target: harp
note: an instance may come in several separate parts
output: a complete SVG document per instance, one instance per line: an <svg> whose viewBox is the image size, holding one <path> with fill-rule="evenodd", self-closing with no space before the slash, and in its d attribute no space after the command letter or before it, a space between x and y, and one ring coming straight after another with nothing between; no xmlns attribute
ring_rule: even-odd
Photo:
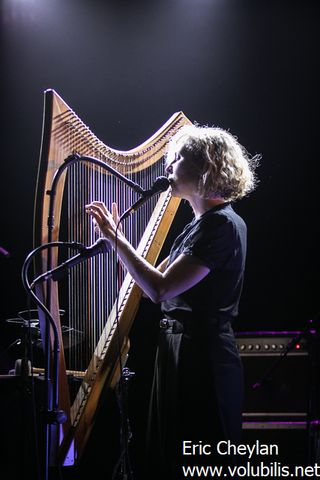
<svg viewBox="0 0 320 480"><path fill-rule="evenodd" d="M59 406L67 415L67 421L59 426L57 456L59 464L74 464L80 460L93 427L96 409L104 389L114 389L119 379L121 365L125 360L129 347L128 336L138 308L141 292L130 276L124 271L119 271L113 252L91 258L70 270L68 278L57 282L51 280L38 285L38 295L49 309L54 320L60 341L59 366ZM116 150L101 142L55 91L51 89L44 92L44 105L43 124L34 213L34 247L59 240L75 242L91 245L97 238L93 225L85 212L84 206L93 200L103 200L110 210L112 202L117 201L121 213L131 206L137 197L135 192L104 168L89 161L75 162L63 171L55 190L53 203L51 187L57 171L75 151L81 156L95 158L146 189L150 188L155 177L164 173L163 157L168 141L183 125L190 122L182 112L175 113L162 127L147 140L137 147L127 151ZM156 262L180 202L171 197L169 192L164 192L142 205L138 215L132 215L125 220L122 226L125 235L137 250L142 255L152 264ZM60 249L56 247L43 251L35 258L35 273L39 275L59 265L64 259ZM73 254L69 249L67 256Z"/></svg>

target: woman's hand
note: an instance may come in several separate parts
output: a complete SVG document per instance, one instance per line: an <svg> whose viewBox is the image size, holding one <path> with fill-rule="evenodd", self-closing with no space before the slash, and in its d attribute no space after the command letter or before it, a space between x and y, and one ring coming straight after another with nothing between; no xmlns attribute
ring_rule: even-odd
<svg viewBox="0 0 320 480"><path fill-rule="evenodd" d="M113 244L115 239L116 234L117 226L119 219L118 211L116 203L112 203L112 215L108 210L104 203L99 201L95 201L85 206L86 211L93 219L102 234Z"/></svg>
<svg viewBox="0 0 320 480"><path fill-rule="evenodd" d="M112 205L112 217L115 224L118 232L122 233L122 226L123 225L119 224L120 218L118 211L117 203L113 202Z"/></svg>

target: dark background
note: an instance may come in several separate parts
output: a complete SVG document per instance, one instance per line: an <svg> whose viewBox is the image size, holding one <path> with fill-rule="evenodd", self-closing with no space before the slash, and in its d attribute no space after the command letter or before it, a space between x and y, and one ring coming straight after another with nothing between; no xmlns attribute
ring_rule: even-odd
<svg viewBox="0 0 320 480"><path fill-rule="evenodd" d="M260 182L257 191L234 206L248 224L248 251L246 280L236 330L294 330L303 328L307 320L315 317L319 309L319 220L318 197L319 167L319 2L307 0L296 1L216 0L107 0L103 1L65 0L1 0L1 91L2 123L0 195L1 203L1 222L0 245L10 252L10 258L0 257L1 286L0 343L3 350L14 338L6 320L28 307L21 281L21 267L26 256L32 249L33 205L40 145L44 89L53 88L104 143L119 150L132 148L151 136L175 111L182 110L192 121L224 127L234 133L251 154L261 153L262 159L258 172ZM2 373L19 352L12 348L9 357L2 355ZM186 221L191 212L183 205L180 214L180 223ZM140 326L135 326L133 336L141 339L144 317Z"/></svg>

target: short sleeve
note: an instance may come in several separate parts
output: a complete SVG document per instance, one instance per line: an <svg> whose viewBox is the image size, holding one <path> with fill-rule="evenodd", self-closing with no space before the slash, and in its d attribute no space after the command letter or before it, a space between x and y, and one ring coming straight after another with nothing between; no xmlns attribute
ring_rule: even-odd
<svg viewBox="0 0 320 480"><path fill-rule="evenodd" d="M199 225L197 229L191 234L180 253L197 257L201 262L211 270L216 270L225 265L234 250L235 242L235 234L232 222L230 222L225 216L217 216L209 221Z"/></svg>

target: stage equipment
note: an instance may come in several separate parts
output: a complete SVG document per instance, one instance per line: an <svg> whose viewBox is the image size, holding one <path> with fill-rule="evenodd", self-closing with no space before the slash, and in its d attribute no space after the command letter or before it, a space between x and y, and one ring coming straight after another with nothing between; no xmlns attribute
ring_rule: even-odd
<svg viewBox="0 0 320 480"><path fill-rule="evenodd" d="M319 382L318 378L319 356L319 341L315 321L310 320L303 331L287 331L237 332L236 337L237 346L241 357L244 369L245 393L243 416L243 435L246 442L258 440L279 444L283 461L291 460L297 463L311 463L319 460L319 404L318 400Z"/></svg>
<svg viewBox="0 0 320 480"><path fill-rule="evenodd" d="M37 296L50 312L58 332L60 348L59 357L58 408L66 413L67 420L57 428L57 447L50 462L66 465L77 463L81 457L92 430L96 413L106 391L113 390L119 381L129 348L128 335L138 308L141 292L130 276L118 266L113 252L109 251L96 255L76 265L74 261L66 279L55 281L52 277L41 277L67 260L65 250L58 249L58 241L75 242L76 249L69 248L70 254L78 253L80 244L87 246L95 244L97 237L93 222L85 212L85 205L95 200L103 201L111 211L113 201L117 203L120 214L135 211L139 195L146 195L151 192L159 195L148 195L148 201L139 202L139 213L135 215L126 214L122 226L123 232L135 248L152 264L156 262L178 207L179 200L171 197L170 192L154 191L154 180L164 175L164 156L169 139L184 125L190 122L182 112L175 113L157 132L139 146L127 151L116 150L101 142L53 89L44 92L44 109L42 139L36 192L34 216L34 247L39 249L39 255L35 256L35 276L46 280L35 285ZM48 329L43 309L39 308L40 327L44 348L53 353L54 348L52 339L47 340ZM69 335L68 350L63 349L64 333L67 329ZM76 340L72 340L73 332L81 332L81 342L78 334ZM56 243L54 248L38 248ZM61 308L66 312L62 319L59 313ZM69 372L76 381L70 381Z"/></svg>
<svg viewBox="0 0 320 480"><path fill-rule="evenodd" d="M244 416L277 417L285 418L290 417L306 418L308 409L310 363L308 345L305 338L289 349L284 358L282 358L291 342L299 332L245 332L237 334L237 344L244 368L245 390Z"/></svg>

